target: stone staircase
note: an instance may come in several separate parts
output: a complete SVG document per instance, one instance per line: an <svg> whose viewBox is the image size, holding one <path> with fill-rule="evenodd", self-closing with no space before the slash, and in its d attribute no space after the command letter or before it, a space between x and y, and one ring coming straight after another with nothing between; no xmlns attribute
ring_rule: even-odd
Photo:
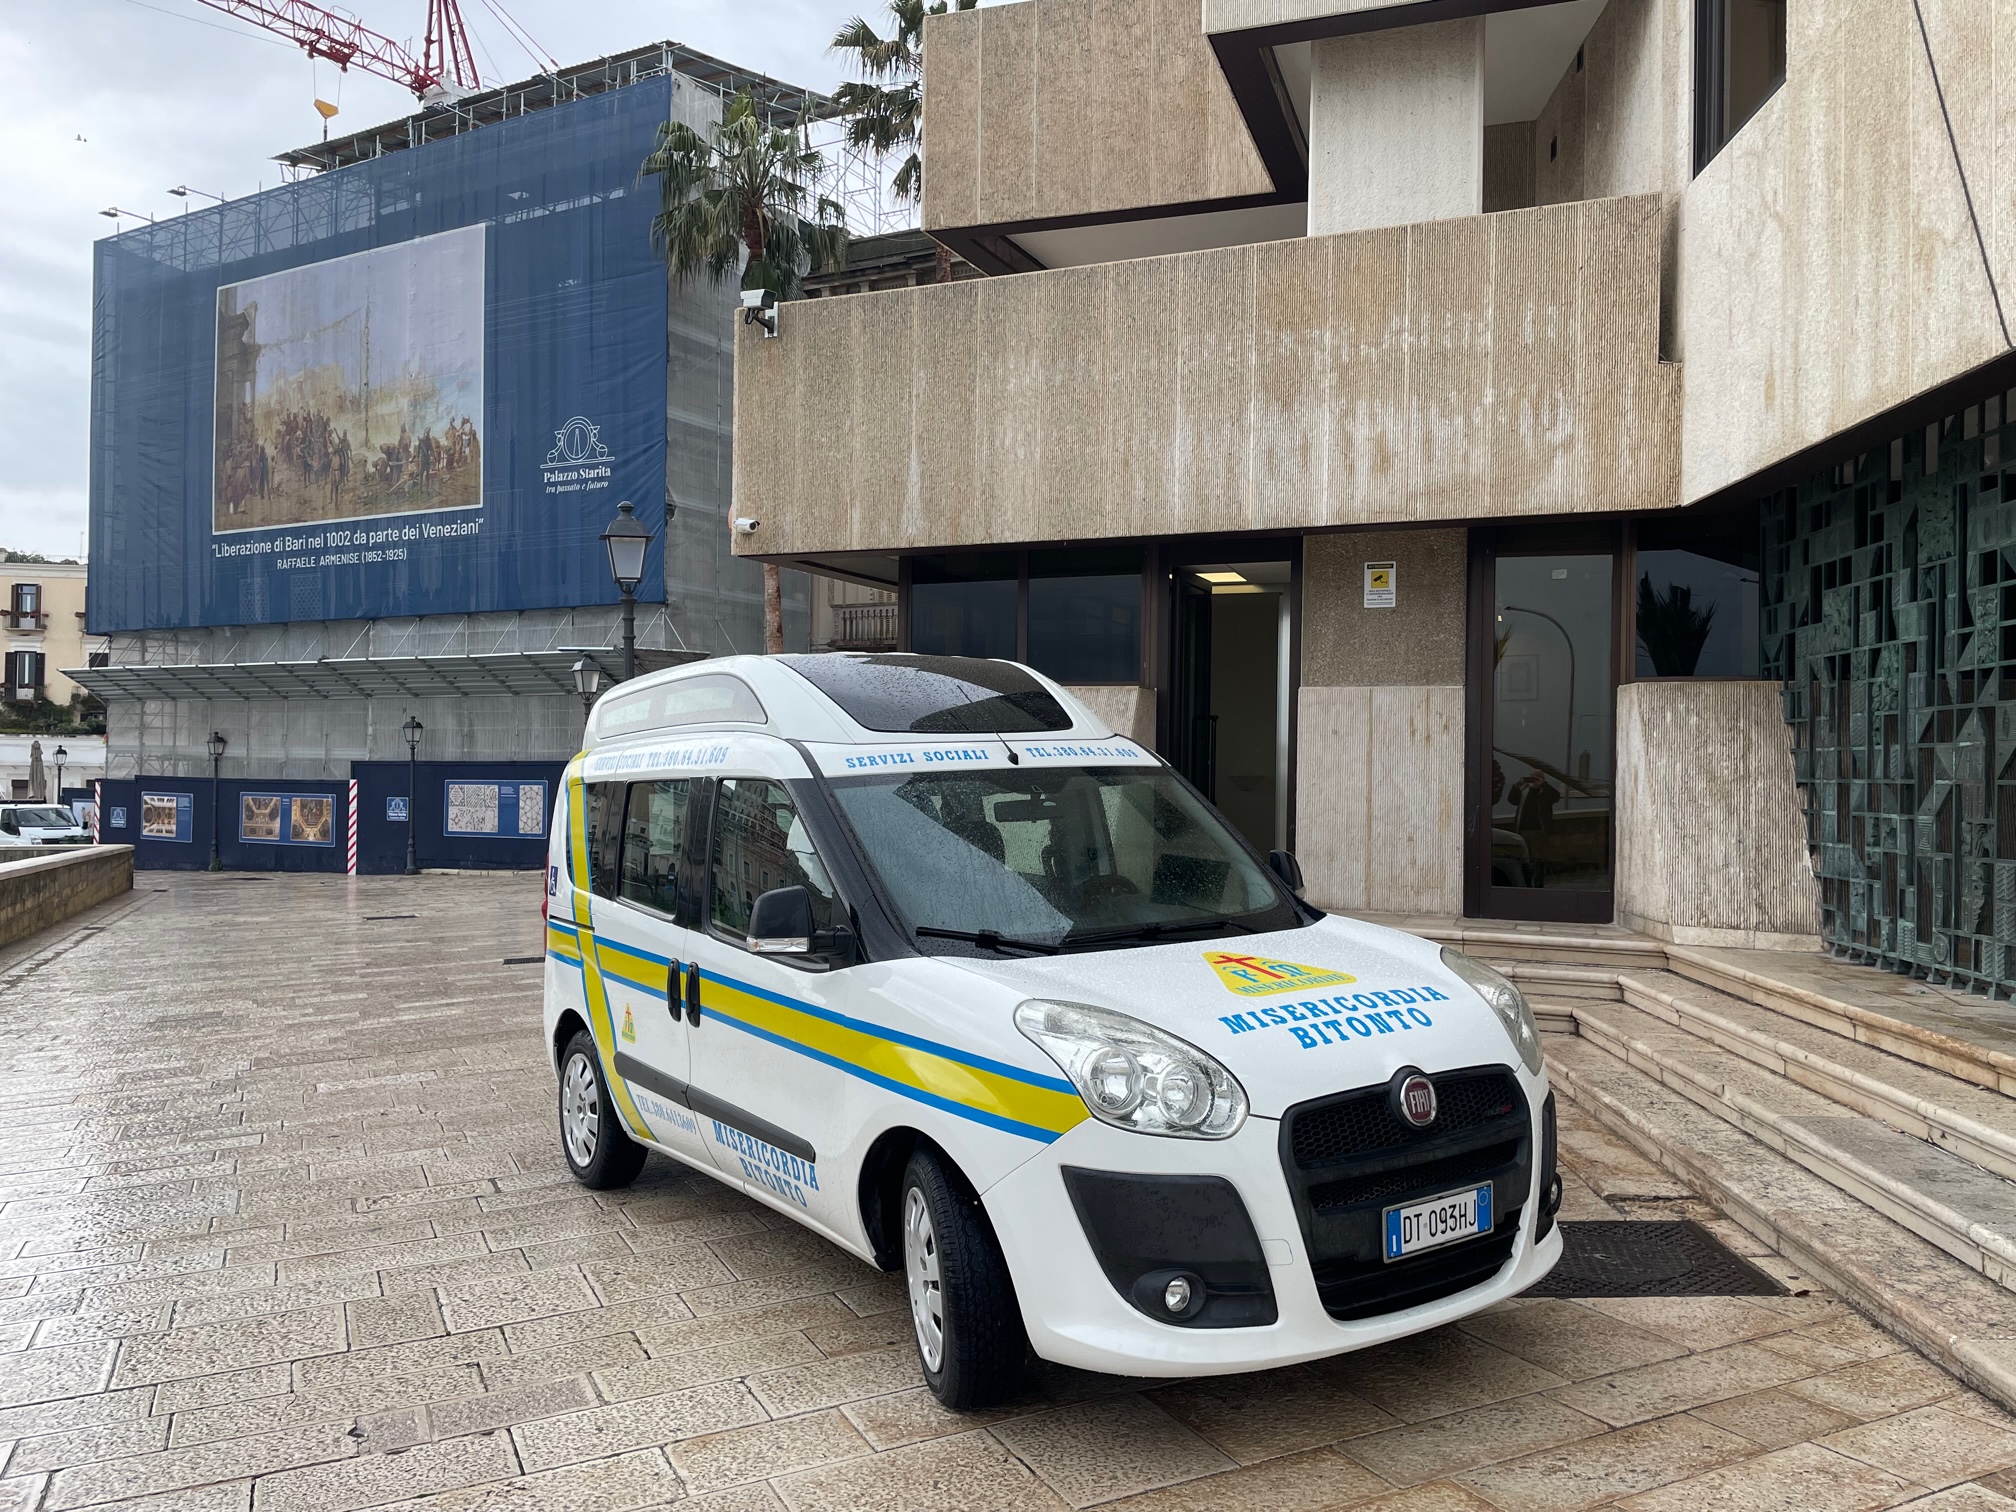
<svg viewBox="0 0 2016 1512"><path fill-rule="evenodd" d="M1807 954L1675 946L1610 929L1498 925L1450 920L1404 925L1491 962L1522 985L1546 1036L1553 1085L1597 1123L1634 1145L1746 1229L1963 1379L2016 1411L2016 1083L2016 1009Z"/></svg>

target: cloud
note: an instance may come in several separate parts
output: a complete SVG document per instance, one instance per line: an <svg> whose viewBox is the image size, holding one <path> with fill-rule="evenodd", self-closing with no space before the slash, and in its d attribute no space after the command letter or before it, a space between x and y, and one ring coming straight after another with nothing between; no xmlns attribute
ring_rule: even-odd
<svg viewBox="0 0 2016 1512"><path fill-rule="evenodd" d="M92 243L115 229L99 212L110 207L166 218L206 199L176 199L165 191L179 184L235 199L282 180L271 155L315 141L323 127L311 104L318 95L342 106L331 132L343 133L407 116L414 102L404 88L355 71L345 74L194 0L8 0L0 25L0 168L0 396L0 546L73 554L86 521ZM865 7L850 0L688 0L676 6L631 0L511 0L510 13L564 66L672 38L746 68L827 91L843 76L825 45L842 21ZM486 84L516 81L539 69L481 3L464 7L477 41L476 62ZM410 42L425 23L426 0L343 0L375 30Z"/></svg>

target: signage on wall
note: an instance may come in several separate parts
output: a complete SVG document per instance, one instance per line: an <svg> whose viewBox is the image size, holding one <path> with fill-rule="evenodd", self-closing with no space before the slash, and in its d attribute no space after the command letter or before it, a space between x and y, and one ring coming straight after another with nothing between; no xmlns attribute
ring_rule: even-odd
<svg viewBox="0 0 2016 1512"><path fill-rule="evenodd" d="M123 806L114 806L109 809L108 828L124 830L127 826L127 809Z"/></svg>
<svg viewBox="0 0 2016 1512"><path fill-rule="evenodd" d="M547 784L543 781L450 781L446 783L444 834L452 836L483 836L506 839L540 839L545 836Z"/></svg>
<svg viewBox="0 0 2016 1512"><path fill-rule="evenodd" d="M141 838L153 840L186 843L192 840L193 796L187 793L152 794L143 792L141 796Z"/></svg>
<svg viewBox="0 0 2016 1512"><path fill-rule="evenodd" d="M1393 561L1364 563L1363 607L1367 609L1393 609L1397 602L1397 564Z"/></svg>
<svg viewBox="0 0 2016 1512"><path fill-rule="evenodd" d="M386 821L394 823L403 823L409 820L409 801L406 795L388 795L386 799Z"/></svg>
<svg viewBox="0 0 2016 1512"><path fill-rule="evenodd" d="M279 794L243 793L240 799L239 840L246 843L318 846L334 846L333 815L334 798L326 794Z"/></svg>

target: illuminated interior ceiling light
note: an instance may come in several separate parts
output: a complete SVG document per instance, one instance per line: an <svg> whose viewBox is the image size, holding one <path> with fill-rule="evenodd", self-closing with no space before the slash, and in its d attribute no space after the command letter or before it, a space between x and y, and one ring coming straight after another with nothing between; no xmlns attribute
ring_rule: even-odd
<svg viewBox="0 0 2016 1512"><path fill-rule="evenodd" d="M1247 581L1240 572L1228 570L1219 571L1201 571L1196 574L1201 580L1214 584L1240 584Z"/></svg>

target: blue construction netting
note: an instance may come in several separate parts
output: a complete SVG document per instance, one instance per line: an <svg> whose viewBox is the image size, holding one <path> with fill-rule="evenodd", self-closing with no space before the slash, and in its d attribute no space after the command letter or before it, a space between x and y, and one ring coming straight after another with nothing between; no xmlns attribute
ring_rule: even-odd
<svg viewBox="0 0 2016 1512"><path fill-rule="evenodd" d="M99 242L95 262L89 625L91 632L585 606L617 599L599 534L625 498L654 535L639 597L663 599L667 420L667 277L647 233L657 194L637 173L672 105L675 79L663 76L350 166Z"/></svg>

